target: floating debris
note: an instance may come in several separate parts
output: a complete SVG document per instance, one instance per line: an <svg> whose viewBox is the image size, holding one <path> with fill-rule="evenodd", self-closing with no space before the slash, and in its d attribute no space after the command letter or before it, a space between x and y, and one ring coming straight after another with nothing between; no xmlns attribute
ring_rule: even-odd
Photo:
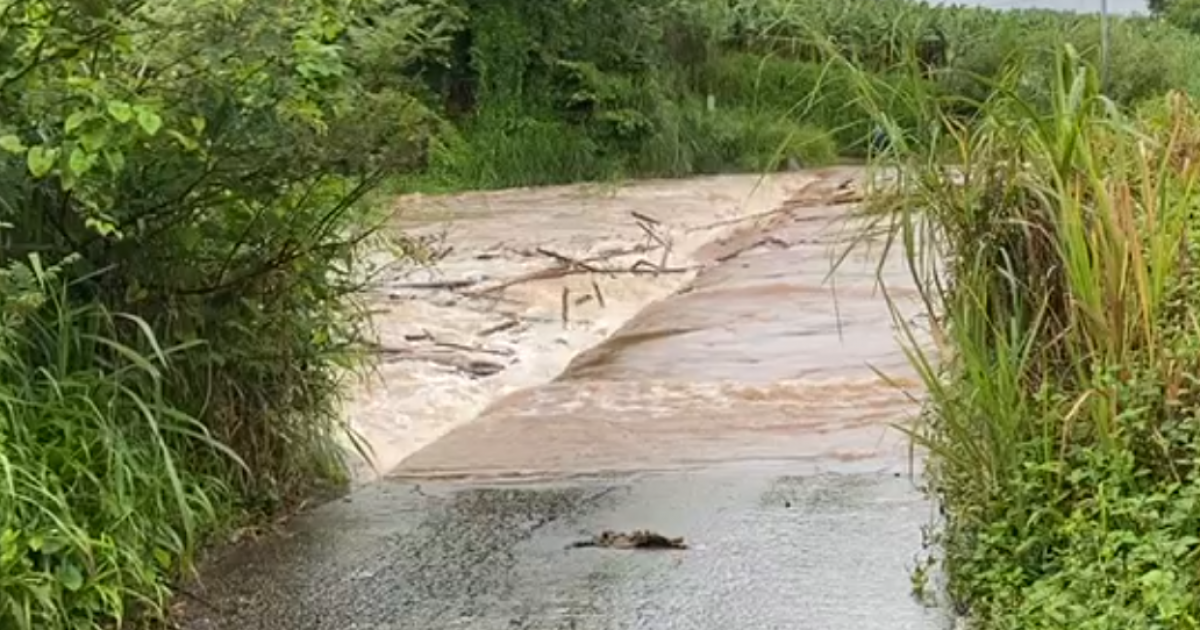
<svg viewBox="0 0 1200 630"><path fill-rule="evenodd" d="M688 549L683 537L669 537L647 530L636 530L628 534L607 530L589 539L575 542L569 545L568 549L593 547L626 550L644 549L649 550L683 550Z"/></svg>

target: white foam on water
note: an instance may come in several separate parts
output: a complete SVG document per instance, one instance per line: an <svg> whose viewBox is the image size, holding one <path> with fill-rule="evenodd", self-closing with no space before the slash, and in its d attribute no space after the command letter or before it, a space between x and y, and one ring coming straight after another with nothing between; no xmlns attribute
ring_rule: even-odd
<svg viewBox="0 0 1200 630"><path fill-rule="evenodd" d="M553 380L577 354L602 342L645 307L680 290L695 277L695 270L657 275L584 274L519 283L501 292L502 300L472 299L455 292L414 289L407 285L465 278L483 280L481 286L553 266L554 261L536 248L579 259L650 242L632 213L662 221L657 230L673 242L667 267L697 267L696 251L706 244L745 225L737 220L771 211L819 176L810 173L793 173L764 179L758 176L722 176L696 179L640 182L613 189L580 186L506 191L401 201L397 227L417 235L444 234L453 253L429 269L397 266L366 300L379 311L375 318L380 345L386 352L374 378L355 385L345 408L351 427L372 448L373 467L357 460L354 471L357 481L369 481L483 412L489 404L514 392ZM661 250L617 257L598 264L627 268L641 258L659 264ZM503 370L488 377L471 376L461 368L471 360L494 364ZM484 336L479 333L510 320L520 320L519 326ZM562 289L568 289L568 322L561 322ZM479 352L462 352L463 347L481 347Z"/></svg>

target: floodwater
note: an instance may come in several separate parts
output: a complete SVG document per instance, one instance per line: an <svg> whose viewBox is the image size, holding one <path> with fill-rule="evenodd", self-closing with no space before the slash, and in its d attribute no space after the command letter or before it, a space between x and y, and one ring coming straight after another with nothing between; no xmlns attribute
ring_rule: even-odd
<svg viewBox="0 0 1200 630"><path fill-rule="evenodd" d="M578 354L601 343L649 305L660 304L641 318L682 316L695 311L694 302L750 257L724 267L715 260L770 236L762 228L784 216L774 212L789 200L847 180L855 170L834 170L761 176L721 176L682 181L646 181L620 186L571 186L400 200L396 230L422 237L435 237L450 252L431 267L400 266L383 272L374 290L364 298L375 313L382 361L375 378L358 386L346 411L353 427L373 448L375 470L360 465L359 478L371 480L453 431L474 420L494 402L514 394L507 404L535 413L555 405L547 400L541 408L520 397L545 398L557 385L534 392L526 389L554 380ZM797 244L797 251L760 257L734 282L762 283L751 276L784 272L812 287L732 301L714 293L700 308L726 302L757 310L768 328L770 318L782 321L807 307L828 314L827 302L828 292L818 286L829 265L818 243ZM730 369L696 334L664 338L653 346L656 357L693 357L698 352L709 355L711 369ZM701 281L669 311L658 302L687 287L699 274ZM700 379L692 395L721 396L709 379ZM585 262L595 273L565 272L563 258ZM810 212L805 223L813 226L845 211ZM488 459L473 453L454 456L460 465ZM745 378L755 373L770 378L763 366L740 370ZM712 321L708 335L719 334L725 324ZM628 343L626 334L598 353ZM800 366L804 357L778 358ZM631 383L637 369L629 368L625 382ZM772 291L768 283L752 291ZM640 395L658 396L643 388ZM847 286L849 294L863 289Z"/></svg>
<svg viewBox="0 0 1200 630"><path fill-rule="evenodd" d="M891 303L906 317L915 317L916 295L897 247L886 254L880 239L862 239L848 219L851 206L836 201L852 198L858 173L837 169L825 172L762 220L748 223L695 249L691 257L702 267L696 277L674 294L649 304L602 342L576 355L550 383L510 393L491 404L473 421L459 426L434 443L405 459L392 474L399 477L535 476L678 468L753 460L801 460L835 471L851 463L887 467L904 458L905 441L889 427L913 414L920 387L898 343ZM888 288L889 301L880 290L879 277Z"/></svg>
<svg viewBox="0 0 1200 630"><path fill-rule="evenodd" d="M953 626L952 615L912 598L910 572L926 553L924 532L937 513L915 485L906 441L894 425L906 424L919 408L920 388L897 342L897 321L919 328L914 293L901 257L850 218L865 175L858 169L836 168L770 178L725 177L635 184L608 191L575 187L408 200L400 228L420 234L446 233L453 251L429 269L387 277L369 299L380 308L381 386L359 390L349 418L376 447L377 460L399 462L380 479L290 522L279 537L231 548L210 562L174 612L185 630L508 629L541 630L940 630ZM567 548L570 543L605 531L641 529L686 538L687 550L657 552Z"/></svg>

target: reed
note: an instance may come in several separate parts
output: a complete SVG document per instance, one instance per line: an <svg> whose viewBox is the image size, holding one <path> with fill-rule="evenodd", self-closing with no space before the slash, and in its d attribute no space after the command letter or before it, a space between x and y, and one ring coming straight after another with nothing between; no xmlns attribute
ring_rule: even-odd
<svg viewBox="0 0 1200 630"><path fill-rule="evenodd" d="M873 215L872 227L887 229L892 246L903 247L943 347L917 342L919 335L904 323L908 350L929 391L923 416L910 433L928 453L929 488L942 505L946 521L938 540L954 601L982 628L1194 628L1200 615L1197 591L1200 459L1199 400L1195 375L1200 364L1200 285L1195 274L1200 117L1189 98L1178 91L1133 109L1121 108L1102 94L1095 69L1069 45L1058 50L1046 102L1031 102L1019 89L1028 72L1017 61L997 80L974 77L989 97L970 104L971 116L945 97L910 103L923 116L916 128L900 129L881 107L878 82L859 72L859 101L892 140L875 162L898 170L897 187L878 191L876 199L892 211Z"/></svg>

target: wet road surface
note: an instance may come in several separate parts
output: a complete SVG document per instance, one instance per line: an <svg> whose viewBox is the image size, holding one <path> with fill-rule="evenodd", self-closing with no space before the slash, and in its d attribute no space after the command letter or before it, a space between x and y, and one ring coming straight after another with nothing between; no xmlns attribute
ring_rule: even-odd
<svg viewBox="0 0 1200 630"><path fill-rule="evenodd" d="M208 611L191 628L236 628L250 630L436 630L458 628L477 630L670 630L909 630L948 627L943 611L921 606L910 595L908 572L921 545L921 527L930 521L929 507L914 494L909 480L887 474L794 476L785 468L753 467L513 486L463 486L459 484L381 482L309 515L295 536L267 543L239 556L208 582L209 595L229 608L223 615ZM630 551L564 548L572 542L604 529L625 529L633 525L684 537L691 548L680 551Z"/></svg>
<svg viewBox="0 0 1200 630"><path fill-rule="evenodd" d="M909 478L907 441L890 425L905 422L916 411L919 389L895 340L892 310L874 284L879 269L903 318L914 299L898 254L884 257L878 243L861 243L832 277L830 262L850 244L845 222L849 207L835 202L846 185L845 172L831 171L775 212L709 242L693 253L704 268L675 294L653 302L598 345L575 356L556 379L500 397L478 416L407 458L385 479L294 520L281 537L234 549L208 567L180 617L187 630L500 629L662 630L927 629L951 627L944 613L912 598L910 578L934 512ZM640 529L686 538L690 549L675 551L564 549L571 542L608 530Z"/></svg>

